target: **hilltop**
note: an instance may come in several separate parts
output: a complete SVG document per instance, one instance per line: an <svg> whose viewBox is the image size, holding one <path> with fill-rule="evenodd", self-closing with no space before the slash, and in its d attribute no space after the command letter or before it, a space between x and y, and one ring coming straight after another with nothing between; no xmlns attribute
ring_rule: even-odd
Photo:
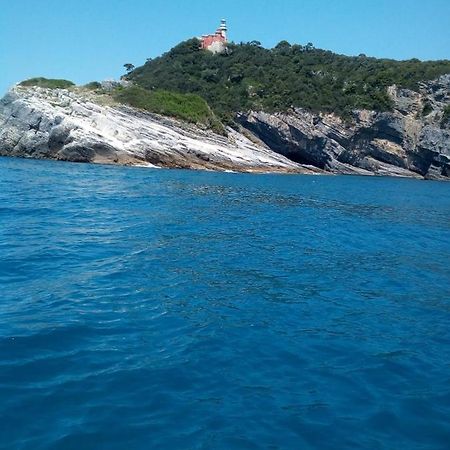
<svg viewBox="0 0 450 450"><path fill-rule="evenodd" d="M373 58L362 55L354 57L339 55L327 50L316 49L313 45L292 45L283 40L273 49L263 48L259 42L228 44L228 52L218 55L200 49L199 40L192 39L181 43L160 57L150 60L127 75L127 79L148 90L161 89L185 94L189 93L201 96L221 119L227 121L233 120L236 113L251 110L264 110L270 112L284 112L292 108L303 108L312 112L330 112L346 117L355 109L365 109L379 112L393 110L394 104L388 93L388 87L393 86L418 91L421 82L430 81L450 72L450 60L422 62L416 59L401 61Z"/></svg>

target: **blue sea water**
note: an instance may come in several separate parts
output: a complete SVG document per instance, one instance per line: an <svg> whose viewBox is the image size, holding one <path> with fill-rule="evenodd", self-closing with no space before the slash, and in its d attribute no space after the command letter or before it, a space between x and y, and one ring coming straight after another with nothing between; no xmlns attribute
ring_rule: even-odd
<svg viewBox="0 0 450 450"><path fill-rule="evenodd" d="M2 158L0 162L0 449L450 449L450 183L381 178L234 174L99 166Z"/></svg>

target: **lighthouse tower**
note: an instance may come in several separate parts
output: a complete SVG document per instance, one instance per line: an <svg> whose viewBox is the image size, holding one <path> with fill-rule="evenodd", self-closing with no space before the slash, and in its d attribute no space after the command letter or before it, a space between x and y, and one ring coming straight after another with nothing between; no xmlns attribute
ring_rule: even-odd
<svg viewBox="0 0 450 450"><path fill-rule="evenodd" d="M227 41L227 33L228 29L227 27L227 23L225 19L222 19L221 22L221 24L218 30L219 31L220 31L222 35L225 40L226 43Z"/></svg>
<svg viewBox="0 0 450 450"><path fill-rule="evenodd" d="M201 44L201 48L210 51L215 54L223 53L226 51L228 40L227 35L228 29L227 24L225 19L222 19L221 23L219 27L214 34L204 35L200 38Z"/></svg>

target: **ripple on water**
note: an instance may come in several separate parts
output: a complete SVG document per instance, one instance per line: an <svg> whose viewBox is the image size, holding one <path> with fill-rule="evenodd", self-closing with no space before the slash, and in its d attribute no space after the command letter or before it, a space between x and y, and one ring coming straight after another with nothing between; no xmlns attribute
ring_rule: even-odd
<svg viewBox="0 0 450 450"><path fill-rule="evenodd" d="M0 447L23 449L165 448L214 449L292 448L445 449L450 441L450 341L449 328L450 184L354 177L261 176L139 169L0 159L0 417Z"/></svg>

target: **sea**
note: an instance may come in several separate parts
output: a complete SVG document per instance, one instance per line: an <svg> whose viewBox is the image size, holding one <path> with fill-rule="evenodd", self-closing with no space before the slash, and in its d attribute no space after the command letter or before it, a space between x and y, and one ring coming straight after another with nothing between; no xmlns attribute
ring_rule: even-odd
<svg viewBox="0 0 450 450"><path fill-rule="evenodd" d="M17 450L252 449L450 449L450 183L407 179L348 176L264 175L123 167L0 158L0 448Z"/></svg>

